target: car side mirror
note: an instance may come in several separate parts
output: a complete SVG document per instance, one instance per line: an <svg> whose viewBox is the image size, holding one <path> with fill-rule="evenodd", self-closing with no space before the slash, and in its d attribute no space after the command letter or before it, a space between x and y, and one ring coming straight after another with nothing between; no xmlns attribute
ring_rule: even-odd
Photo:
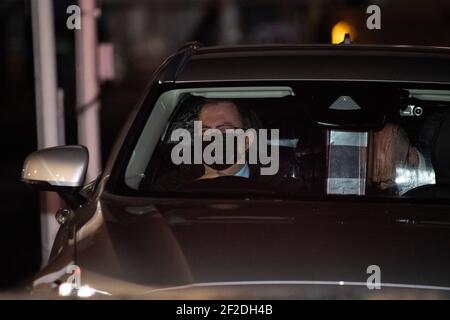
<svg viewBox="0 0 450 320"><path fill-rule="evenodd" d="M86 147L79 145L74 145L70 146L61 146L44 149L31 153L25 160L22 171L22 181L28 185L40 191L56 191L66 200L76 193L82 188L85 181L89 160L89 155Z"/></svg>

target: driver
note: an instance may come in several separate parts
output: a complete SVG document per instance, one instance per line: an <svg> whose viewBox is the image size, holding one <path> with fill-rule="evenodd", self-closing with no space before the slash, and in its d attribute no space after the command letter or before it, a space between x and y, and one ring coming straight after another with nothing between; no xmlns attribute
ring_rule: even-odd
<svg viewBox="0 0 450 320"><path fill-rule="evenodd" d="M202 132L207 132L208 129L216 129L224 133L228 130L242 129L244 130L251 126L249 118L245 116L238 106L234 103L230 101L206 101L199 111L198 120L202 122ZM204 164L204 174L198 180L216 178L222 176L236 176L246 178L250 178L250 169L246 161L245 163L241 164L237 163L217 165L210 165ZM245 149L247 150L249 146L248 138L246 136Z"/></svg>
<svg viewBox="0 0 450 320"><path fill-rule="evenodd" d="M230 164L209 164L203 163L198 165L196 164L182 165L157 178L153 184L151 179L145 180L141 187L142 189L150 188L157 191L171 191L180 189L195 181L214 181L214 178L230 176L245 178L258 185L273 188L278 188L284 184L290 168L288 163L281 158L278 173L274 175L260 175L261 166L258 164L250 164L245 161L239 163L234 161ZM208 134L207 129L217 129L223 134L229 129L253 129L257 130L261 127L259 119L252 111L231 100L215 100L195 97L197 98L192 102L195 115L186 122L185 127L194 134ZM194 120L203 122L201 128L196 127L191 131ZM246 136L245 145L245 151L248 150L252 142L250 138ZM195 132L195 130L201 130L201 132ZM238 153L233 159L237 159Z"/></svg>

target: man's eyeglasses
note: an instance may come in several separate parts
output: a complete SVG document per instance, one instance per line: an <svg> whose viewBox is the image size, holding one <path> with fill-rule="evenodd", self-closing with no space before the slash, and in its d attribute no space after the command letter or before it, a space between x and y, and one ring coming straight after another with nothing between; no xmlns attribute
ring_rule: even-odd
<svg viewBox="0 0 450 320"><path fill-rule="evenodd" d="M226 133L227 130L234 130L241 129L246 130L243 128L237 127L230 125L222 125L214 128L206 127L202 127L202 134L205 134L208 130L212 130L214 129L218 130L223 133Z"/></svg>

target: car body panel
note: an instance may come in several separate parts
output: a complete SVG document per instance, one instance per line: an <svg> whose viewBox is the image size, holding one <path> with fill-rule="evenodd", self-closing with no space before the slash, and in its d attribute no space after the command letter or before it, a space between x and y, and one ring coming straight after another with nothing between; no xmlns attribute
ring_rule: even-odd
<svg viewBox="0 0 450 320"><path fill-rule="evenodd" d="M153 299L183 297L182 292L193 292L194 297L212 297L267 298L271 296L281 298L315 298L314 294L326 298L358 297L363 298L380 298L397 295L406 299L408 295L442 297L450 292L450 275L442 271L450 268L450 227L448 223L446 205L416 205L331 201L279 200L193 199L133 199L104 194L101 203L105 223L79 243L77 262L83 273L83 283L118 296L131 296ZM370 274L366 269L372 265L380 266L381 272L382 294L365 286ZM343 282L346 290L337 288ZM408 286L415 290L409 293ZM424 214L431 211L435 214Z"/></svg>
<svg viewBox="0 0 450 320"><path fill-rule="evenodd" d="M434 48L399 46L324 45L320 46L247 46L227 48L195 48L167 65L158 79L162 82L175 82L179 83L190 82L289 80L322 80L365 81L438 83L450 83L450 50L446 48ZM177 69L172 65L178 63Z"/></svg>

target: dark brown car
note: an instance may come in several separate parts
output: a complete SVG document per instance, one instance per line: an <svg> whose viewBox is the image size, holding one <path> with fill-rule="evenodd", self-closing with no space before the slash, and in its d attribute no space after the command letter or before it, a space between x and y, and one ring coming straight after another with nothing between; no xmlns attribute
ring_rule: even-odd
<svg viewBox="0 0 450 320"><path fill-rule="evenodd" d="M56 190L72 207L57 214L61 227L56 239L49 264L34 280L32 294L39 297L70 296L102 298L207 298L257 299L262 298L450 298L450 188L450 50L441 48L362 46L353 45L228 47L204 48L192 43L170 57L156 73L143 98L132 112L101 176L95 181L83 187L88 158L86 149L80 146L62 147L38 151L30 156L24 165L23 180L42 190ZM232 171L206 162L205 155L208 145L203 139L196 142L196 123L203 120L198 140L204 138L206 129L218 129L221 134L230 129L256 132L255 139L246 137L244 154L250 158L252 146L259 147L253 160L248 158ZM241 122L205 125L206 121L220 121L218 114L237 111ZM203 114L208 106L212 120Z"/></svg>

